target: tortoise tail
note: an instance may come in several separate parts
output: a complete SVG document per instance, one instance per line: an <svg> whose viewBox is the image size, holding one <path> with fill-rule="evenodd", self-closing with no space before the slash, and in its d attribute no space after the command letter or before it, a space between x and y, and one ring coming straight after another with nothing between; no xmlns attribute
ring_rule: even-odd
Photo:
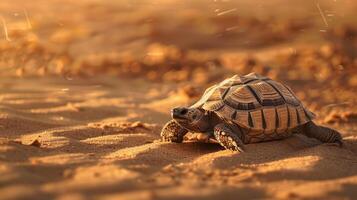
<svg viewBox="0 0 357 200"><path fill-rule="evenodd" d="M311 121L310 122L306 124L304 128L305 130L305 135L309 137L315 138L325 143L337 143L341 146L343 145L341 134L337 131L333 129L326 127L317 125Z"/></svg>

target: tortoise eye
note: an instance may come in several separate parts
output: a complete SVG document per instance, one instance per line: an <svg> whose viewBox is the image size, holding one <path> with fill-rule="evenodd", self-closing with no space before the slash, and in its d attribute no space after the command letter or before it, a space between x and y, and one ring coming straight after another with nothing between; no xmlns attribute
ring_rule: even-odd
<svg viewBox="0 0 357 200"><path fill-rule="evenodd" d="M196 119L197 115L193 115L192 118L195 119Z"/></svg>
<svg viewBox="0 0 357 200"><path fill-rule="evenodd" d="M188 111L187 109L182 109L180 112L181 115L185 115Z"/></svg>

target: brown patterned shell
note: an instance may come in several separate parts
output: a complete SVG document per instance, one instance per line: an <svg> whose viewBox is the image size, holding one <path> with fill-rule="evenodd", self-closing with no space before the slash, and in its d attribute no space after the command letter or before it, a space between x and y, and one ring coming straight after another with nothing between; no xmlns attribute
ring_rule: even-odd
<svg viewBox="0 0 357 200"><path fill-rule="evenodd" d="M305 108L297 98L289 87L265 77L253 73L243 76L236 75L221 82L207 89L201 99L191 107L200 107L206 110L213 111L225 120L231 121L243 127L257 132L272 133L281 133L296 127L297 126L306 123L314 118L314 114Z"/></svg>

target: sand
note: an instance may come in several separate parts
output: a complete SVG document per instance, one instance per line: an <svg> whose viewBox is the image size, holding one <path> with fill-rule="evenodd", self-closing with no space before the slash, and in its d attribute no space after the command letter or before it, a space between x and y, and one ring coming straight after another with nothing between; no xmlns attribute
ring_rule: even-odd
<svg viewBox="0 0 357 200"><path fill-rule="evenodd" d="M67 80L63 78L49 78L1 79L0 84L1 97L0 138L0 195L1 199L179 199L183 198L194 199L262 199L353 199L357 194L357 135L344 136L345 146L341 148L297 135L285 140L247 145L245 154L222 149L219 145L188 142L181 144L176 144L161 142L159 137L160 129L169 118L168 109L177 104L186 104L191 101L179 94L167 95L174 86L169 84L164 85L138 80L129 80L107 77ZM143 91L151 91L150 95L144 96ZM133 91L128 85L135 86Z"/></svg>
<svg viewBox="0 0 357 200"><path fill-rule="evenodd" d="M356 2L352 0L309 0L235 1L120 0L50 0L0 0L0 200L31 199L81 200L86 199L328 199L357 199L357 51ZM300 135L277 141L246 145L246 152L242 153L225 150L220 145L186 141L180 145L160 141L160 130L170 118L170 109L176 106L189 105L196 101L207 87L234 74L242 75L255 72L289 85L303 104L317 115L315 122L341 131L345 144L342 148Z"/></svg>

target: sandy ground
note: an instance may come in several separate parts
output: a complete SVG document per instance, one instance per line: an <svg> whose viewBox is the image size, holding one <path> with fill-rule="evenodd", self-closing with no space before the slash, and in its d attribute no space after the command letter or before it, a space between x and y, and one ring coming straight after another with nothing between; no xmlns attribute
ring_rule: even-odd
<svg viewBox="0 0 357 200"><path fill-rule="evenodd" d="M200 198L214 199L259 198L354 199L357 189L357 138L355 134L345 137L346 145L342 148L331 145L323 144L303 136L295 136L286 140L247 145L246 153L236 153L226 150L215 144L192 143L174 144L161 142L159 136L160 128L168 118L167 110L173 106L190 102L185 96L178 93L169 93L173 86L149 83L141 80L119 80L115 78L102 78L70 81L56 78L39 80L30 78L21 80L2 79L0 83L2 97L0 122L1 126L1 166L0 188L1 199L160 199Z"/></svg>
<svg viewBox="0 0 357 200"><path fill-rule="evenodd" d="M355 12L357 5L353 0L290 1L288 6L284 0L264 1L190 1L138 0L134 1L62 0L45 1L1 0L0 6L0 199L80 199L309 199L355 199L357 195L357 32ZM189 105L198 99L207 86L235 74L243 75L252 72L256 72L287 84L293 89L300 100L318 116L316 122L339 130L346 144L341 148L299 135L284 140L247 145L244 153L231 152L217 145L186 141L181 144L160 142L160 129L169 119L169 109L181 105Z"/></svg>

